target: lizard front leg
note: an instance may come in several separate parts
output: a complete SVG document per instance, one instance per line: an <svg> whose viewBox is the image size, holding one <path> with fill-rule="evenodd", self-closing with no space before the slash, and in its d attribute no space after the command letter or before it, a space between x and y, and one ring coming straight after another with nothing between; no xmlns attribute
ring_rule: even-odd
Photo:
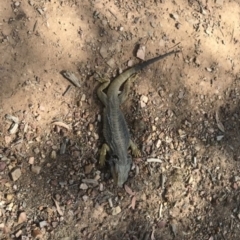
<svg viewBox="0 0 240 240"><path fill-rule="evenodd" d="M140 150L138 149L135 143L131 140L130 141L129 145L132 151L132 153L134 157L138 157L141 156Z"/></svg>
<svg viewBox="0 0 240 240"><path fill-rule="evenodd" d="M107 100L107 96L103 91L109 86L110 82L110 80L109 79L101 78L97 78L97 82L98 81L102 83L97 90L97 93L98 97L105 106L106 106L108 101Z"/></svg>
<svg viewBox="0 0 240 240"><path fill-rule="evenodd" d="M137 74L136 74L132 76L125 82L125 83L123 87L123 91L122 92L119 96L120 104L121 104L127 100L130 90L131 83L137 78Z"/></svg>
<svg viewBox="0 0 240 240"><path fill-rule="evenodd" d="M106 153L110 150L109 146L105 143L104 143L101 148L100 153L99 163L102 168L105 164L106 158Z"/></svg>

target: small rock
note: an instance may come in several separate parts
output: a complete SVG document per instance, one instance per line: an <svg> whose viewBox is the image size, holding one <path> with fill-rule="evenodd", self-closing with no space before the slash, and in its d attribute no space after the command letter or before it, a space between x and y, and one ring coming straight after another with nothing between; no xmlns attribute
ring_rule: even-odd
<svg viewBox="0 0 240 240"><path fill-rule="evenodd" d="M48 224L46 221L42 221L40 222L39 223L39 227L42 228L49 225Z"/></svg>
<svg viewBox="0 0 240 240"><path fill-rule="evenodd" d="M156 148L159 148L161 145L161 140L159 138L156 144Z"/></svg>
<svg viewBox="0 0 240 240"><path fill-rule="evenodd" d="M20 168L16 168L10 173L11 175L11 177L13 181L15 181L19 179L21 175L21 171Z"/></svg>
<svg viewBox="0 0 240 240"><path fill-rule="evenodd" d="M194 62L195 62L196 65L200 66L201 63L199 59L196 57Z"/></svg>
<svg viewBox="0 0 240 240"><path fill-rule="evenodd" d="M133 60L129 60L127 64L129 66L127 67L132 67L133 65Z"/></svg>
<svg viewBox="0 0 240 240"><path fill-rule="evenodd" d="M7 136L3 137L5 138L5 142L8 146L9 142L10 144L12 140L11 136Z"/></svg>
<svg viewBox="0 0 240 240"><path fill-rule="evenodd" d="M93 164L88 164L90 165L86 165L84 169L85 169L85 174L89 174L92 170L94 166Z"/></svg>
<svg viewBox="0 0 240 240"><path fill-rule="evenodd" d="M83 190L87 190L88 189L88 185L85 183L81 183L79 188Z"/></svg>
<svg viewBox="0 0 240 240"><path fill-rule="evenodd" d="M32 230L31 234L34 239L42 239L42 234L39 228L34 228L36 229Z"/></svg>
<svg viewBox="0 0 240 240"><path fill-rule="evenodd" d="M58 226L58 222L54 222L56 221L52 222L52 227L55 228Z"/></svg>
<svg viewBox="0 0 240 240"><path fill-rule="evenodd" d="M223 0L215 0L215 2L216 4L221 6L222 4L223 6Z"/></svg>
<svg viewBox="0 0 240 240"><path fill-rule="evenodd" d="M122 211L121 210L120 206L116 206L118 207L114 207L112 210L112 214L113 216L118 214Z"/></svg>
<svg viewBox="0 0 240 240"><path fill-rule="evenodd" d="M7 163L6 165L6 162L0 162L0 172L4 171L6 167Z"/></svg>
<svg viewBox="0 0 240 240"><path fill-rule="evenodd" d="M101 182L99 185L99 191L101 191L102 192L104 188L103 184Z"/></svg>
<svg viewBox="0 0 240 240"><path fill-rule="evenodd" d="M88 126L88 130L92 132L94 128L94 126L91 122Z"/></svg>
<svg viewBox="0 0 240 240"><path fill-rule="evenodd" d="M27 219L26 212L21 212L18 217L18 224L20 224L27 221Z"/></svg>
<svg viewBox="0 0 240 240"><path fill-rule="evenodd" d="M19 123L19 118L9 114L6 114L5 117L6 119L15 123Z"/></svg>
<svg viewBox="0 0 240 240"><path fill-rule="evenodd" d="M15 7L19 7L20 5L20 3L18 1L14 3Z"/></svg>
<svg viewBox="0 0 240 240"><path fill-rule="evenodd" d="M184 91L181 91L180 89L179 93L178 98L181 99L184 97Z"/></svg>
<svg viewBox="0 0 240 240"><path fill-rule="evenodd" d="M34 157L30 157L29 160L29 164L32 164L30 165L34 164Z"/></svg>
<svg viewBox="0 0 240 240"><path fill-rule="evenodd" d="M100 55L104 58L106 58L108 55L108 48L104 45L102 45L100 49Z"/></svg>
<svg viewBox="0 0 240 240"><path fill-rule="evenodd" d="M217 136L217 141L221 141L223 139L224 135L221 135Z"/></svg>
<svg viewBox="0 0 240 240"><path fill-rule="evenodd" d="M9 131L10 134L15 134L17 132L19 124L17 123L13 123L10 128Z"/></svg>
<svg viewBox="0 0 240 240"><path fill-rule="evenodd" d="M15 233L15 237L18 238L22 235L22 230L20 230Z"/></svg>
<svg viewBox="0 0 240 240"><path fill-rule="evenodd" d="M175 13L171 14L171 15L174 20L178 20L179 18L178 14Z"/></svg>
<svg viewBox="0 0 240 240"><path fill-rule="evenodd" d="M110 58L107 62L108 65L112 68L114 68L116 64L115 65L115 60L112 58Z"/></svg>
<svg viewBox="0 0 240 240"><path fill-rule="evenodd" d="M57 156L56 151L53 150L51 153L50 157L52 158L50 159L56 159Z"/></svg>
<svg viewBox="0 0 240 240"><path fill-rule="evenodd" d="M38 174L40 173L41 169L41 167L40 166L36 166L32 165L31 170L33 173Z"/></svg>
<svg viewBox="0 0 240 240"><path fill-rule="evenodd" d="M42 16L44 14L43 10L39 8L37 10Z"/></svg>
<svg viewBox="0 0 240 240"><path fill-rule="evenodd" d="M139 46L139 48L137 52L137 57L142 60L145 60L145 48L146 50L145 46Z"/></svg>
<svg viewBox="0 0 240 240"><path fill-rule="evenodd" d="M82 198L85 203L89 198L87 195L84 195Z"/></svg>
<svg viewBox="0 0 240 240"><path fill-rule="evenodd" d="M144 95L142 95L140 99L140 101L143 101L141 102L147 103L148 101L148 97Z"/></svg>
<svg viewBox="0 0 240 240"><path fill-rule="evenodd" d="M39 115L37 115L36 120L39 121L41 120L41 116Z"/></svg>
<svg viewBox="0 0 240 240"><path fill-rule="evenodd" d="M86 99L86 95L84 93L81 98L81 100L83 103Z"/></svg>
<svg viewBox="0 0 240 240"><path fill-rule="evenodd" d="M6 206L6 210L10 212L13 210L14 204L12 201L11 203L10 203Z"/></svg>
<svg viewBox="0 0 240 240"><path fill-rule="evenodd" d="M99 139L99 135L97 133L93 133L93 136L95 140L98 140Z"/></svg>
<svg viewBox="0 0 240 240"><path fill-rule="evenodd" d="M43 112L45 111L45 107L43 105L39 105L39 110Z"/></svg>
<svg viewBox="0 0 240 240"><path fill-rule="evenodd" d="M12 194L7 194L6 197L7 200L10 201L13 199L14 195Z"/></svg>
<svg viewBox="0 0 240 240"><path fill-rule="evenodd" d="M39 154L40 152L39 148L36 148L33 150L35 154Z"/></svg>

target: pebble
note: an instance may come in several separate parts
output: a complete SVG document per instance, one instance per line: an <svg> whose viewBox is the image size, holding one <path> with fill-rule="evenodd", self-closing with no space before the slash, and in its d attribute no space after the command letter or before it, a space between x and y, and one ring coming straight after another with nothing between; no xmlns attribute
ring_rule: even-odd
<svg viewBox="0 0 240 240"><path fill-rule="evenodd" d="M15 237L18 238L22 235L22 230L20 230L15 233Z"/></svg>
<svg viewBox="0 0 240 240"><path fill-rule="evenodd" d="M146 47L144 46L140 46L138 50L137 51L137 57L142 60L145 60L145 53Z"/></svg>
<svg viewBox="0 0 240 240"><path fill-rule="evenodd" d="M20 168L17 168L13 170L10 174L13 181L15 181L19 179L21 175L21 171Z"/></svg>
<svg viewBox="0 0 240 240"><path fill-rule="evenodd" d="M11 136L7 136L3 137L5 138L5 143L8 145L12 140Z"/></svg>
<svg viewBox="0 0 240 240"><path fill-rule="evenodd" d="M110 58L107 62L108 65L112 68L114 68L116 64L115 65L115 60L112 58Z"/></svg>
<svg viewBox="0 0 240 240"><path fill-rule="evenodd" d="M94 126L91 122L88 126L88 130L91 131L93 131L94 127Z"/></svg>
<svg viewBox="0 0 240 240"><path fill-rule="evenodd" d="M45 111L45 107L43 105L39 105L39 110L43 112Z"/></svg>
<svg viewBox="0 0 240 240"><path fill-rule="evenodd" d="M18 1L14 3L15 7L19 7L20 5L20 3Z"/></svg>
<svg viewBox="0 0 240 240"><path fill-rule="evenodd" d="M81 183L79 188L83 190L87 190L88 189L88 185L85 183Z"/></svg>
<svg viewBox="0 0 240 240"><path fill-rule="evenodd" d="M161 145L161 141L162 140L158 139L156 145L156 146L158 149Z"/></svg>
<svg viewBox="0 0 240 240"><path fill-rule="evenodd" d="M85 174L89 174L92 170L94 166L93 164L89 164L85 166L84 171L85 169Z"/></svg>
<svg viewBox="0 0 240 240"><path fill-rule="evenodd" d="M19 124L17 123L13 123L10 128L9 131L10 134L15 134L17 132Z"/></svg>
<svg viewBox="0 0 240 240"><path fill-rule="evenodd" d="M27 217L26 212L21 212L18 217L18 224L20 224L27 221Z"/></svg>
<svg viewBox="0 0 240 240"><path fill-rule="evenodd" d="M29 164L32 164L30 165L34 164L34 157L30 157L29 160Z"/></svg>
<svg viewBox="0 0 240 240"><path fill-rule="evenodd" d="M133 60L129 60L127 64L129 66L127 67L132 67L133 65Z"/></svg>
<svg viewBox="0 0 240 240"><path fill-rule="evenodd" d="M4 162L0 162L0 172L5 170L6 166L6 163Z"/></svg>
<svg viewBox="0 0 240 240"><path fill-rule="evenodd" d="M39 223L39 227L42 228L49 225L48 224L46 221L42 221L40 222Z"/></svg>
<svg viewBox="0 0 240 240"><path fill-rule="evenodd" d="M142 95L140 99L140 101L143 101L141 102L147 103L148 101L148 97L144 95Z"/></svg>
<svg viewBox="0 0 240 240"><path fill-rule="evenodd" d="M58 226L58 222L54 221L53 223L52 221L52 227L55 228Z"/></svg>
<svg viewBox="0 0 240 240"><path fill-rule="evenodd" d="M57 155L57 154L55 150L54 149L51 153L50 157L52 158L50 159L56 159Z"/></svg>
<svg viewBox="0 0 240 240"><path fill-rule="evenodd" d="M6 197L7 200L10 201L13 199L14 195L12 194L7 194Z"/></svg>
<svg viewBox="0 0 240 240"><path fill-rule="evenodd" d="M218 5L223 5L223 0L217 0L214 2Z"/></svg>
<svg viewBox="0 0 240 240"><path fill-rule="evenodd" d="M31 171L36 174L39 174L41 170L41 167L39 166L34 166L34 164L31 168Z"/></svg>
<svg viewBox="0 0 240 240"><path fill-rule="evenodd" d="M104 45L102 45L100 49L100 55L104 58L106 58L108 55L108 51L106 46Z"/></svg>
<svg viewBox="0 0 240 240"><path fill-rule="evenodd" d="M81 98L81 100L83 103L86 99L86 95L84 93Z"/></svg>
<svg viewBox="0 0 240 240"><path fill-rule="evenodd" d="M119 206L112 208L112 215L114 216L120 213L121 211L121 210L120 206Z"/></svg>
<svg viewBox="0 0 240 240"><path fill-rule="evenodd" d="M85 203L87 201L89 197L86 195L85 194L82 198Z"/></svg>
<svg viewBox="0 0 240 240"><path fill-rule="evenodd" d="M33 150L35 154L39 154L40 152L39 148L36 148Z"/></svg>

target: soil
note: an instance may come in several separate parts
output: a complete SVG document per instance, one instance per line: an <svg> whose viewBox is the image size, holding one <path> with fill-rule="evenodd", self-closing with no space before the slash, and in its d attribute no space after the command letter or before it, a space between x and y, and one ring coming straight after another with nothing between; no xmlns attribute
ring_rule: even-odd
<svg viewBox="0 0 240 240"><path fill-rule="evenodd" d="M23 1L0 1L0 79L1 83L0 102L0 239L60 239L64 240L85 239L124 239L128 240L179 239L204 239L208 240L223 239L239 239L240 233L240 130L240 92L240 50L239 46L240 32L240 7L238 1L217 0L213 1L167 1L163 0L131 1L121 0L115 1L33 0ZM99 150L104 141L102 130L102 120L103 106L97 97L96 90L99 85L96 75L112 79L133 64L141 62L137 55L141 49L144 58L149 59L175 49L181 52L152 65L139 73L132 84L129 98L122 106L132 137L141 151L141 157L133 159L133 165L125 188L117 188L114 184L107 165L101 169L98 164ZM62 75L63 71L70 71L80 80L80 87L75 86Z"/></svg>

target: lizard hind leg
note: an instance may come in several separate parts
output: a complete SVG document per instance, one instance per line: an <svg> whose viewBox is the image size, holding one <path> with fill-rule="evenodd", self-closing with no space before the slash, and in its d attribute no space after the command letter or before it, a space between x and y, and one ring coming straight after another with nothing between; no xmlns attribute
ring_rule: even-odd
<svg viewBox="0 0 240 240"><path fill-rule="evenodd" d="M102 168L105 164L106 160L106 155L109 150L110 150L109 146L105 143L104 143L101 148L100 151L99 163Z"/></svg>
<svg viewBox="0 0 240 240"><path fill-rule="evenodd" d="M96 79L98 80L97 81L101 82L102 83L97 90L97 93L98 97L105 106L107 105L107 97L106 93L102 92L109 86L110 82L110 80L105 78L100 77Z"/></svg>
<svg viewBox="0 0 240 240"><path fill-rule="evenodd" d="M134 157L138 157L142 155L141 154L140 151L135 143L131 140L130 139L130 144L129 145L132 151L132 153Z"/></svg>

